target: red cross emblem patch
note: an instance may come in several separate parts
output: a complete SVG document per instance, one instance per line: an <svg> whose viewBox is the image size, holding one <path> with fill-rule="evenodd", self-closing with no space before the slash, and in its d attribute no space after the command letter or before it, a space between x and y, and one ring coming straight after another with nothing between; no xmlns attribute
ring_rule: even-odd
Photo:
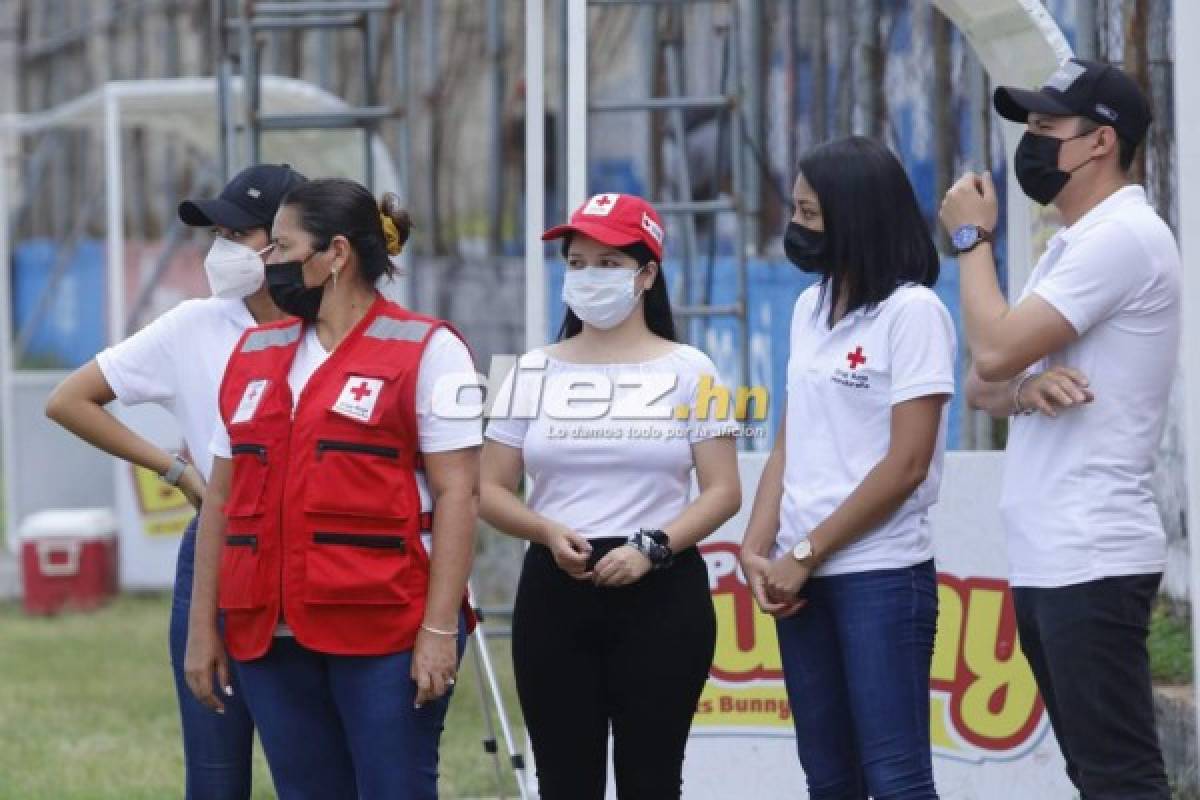
<svg viewBox="0 0 1200 800"><path fill-rule="evenodd" d="M332 409L336 413L361 422L368 422L371 418L383 386L382 379L351 376L347 381L336 402Z"/></svg>

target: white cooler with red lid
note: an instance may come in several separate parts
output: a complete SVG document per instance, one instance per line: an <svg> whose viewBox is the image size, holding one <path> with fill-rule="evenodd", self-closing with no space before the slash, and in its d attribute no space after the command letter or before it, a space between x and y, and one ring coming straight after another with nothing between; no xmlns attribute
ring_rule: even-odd
<svg viewBox="0 0 1200 800"><path fill-rule="evenodd" d="M32 614L52 614L64 609L89 609L98 607L116 594L118 584L116 520L111 509L48 510L29 515L19 527L25 610Z"/></svg>

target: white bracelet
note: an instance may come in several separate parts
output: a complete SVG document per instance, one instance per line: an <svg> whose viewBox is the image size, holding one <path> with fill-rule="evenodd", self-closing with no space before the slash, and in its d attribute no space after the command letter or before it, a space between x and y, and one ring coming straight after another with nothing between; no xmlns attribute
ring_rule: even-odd
<svg viewBox="0 0 1200 800"><path fill-rule="evenodd" d="M1012 412L1012 416L1023 416L1033 413L1032 409L1025 409L1022 405L1020 399L1020 394L1025 385L1032 379L1041 373L1035 372L1026 372L1017 383L1013 395Z"/></svg>

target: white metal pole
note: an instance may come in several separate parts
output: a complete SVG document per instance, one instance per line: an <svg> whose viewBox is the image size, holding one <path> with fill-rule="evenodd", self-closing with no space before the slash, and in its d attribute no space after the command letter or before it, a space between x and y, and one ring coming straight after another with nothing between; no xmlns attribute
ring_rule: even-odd
<svg viewBox="0 0 1200 800"><path fill-rule="evenodd" d="M525 305L526 349L531 349L545 343L547 335L547 321L544 250L541 235L544 230L545 198L545 150L544 39L545 25L543 0L525 0L525 82L526 86L525 155L525 228L526 270Z"/></svg>
<svg viewBox="0 0 1200 800"><path fill-rule="evenodd" d="M1190 600L1192 604L1193 643L1200 642L1200 616L1195 610L1200 594L1200 545L1196 541L1196 520L1200 514L1200 338L1200 278L1194 268L1200 257L1200 117L1200 84L1182 77L1196 75L1200 69L1200 49L1192 45L1192 34L1200 30L1200 5L1194 2L1181 2L1174 5L1175 132L1178 169L1179 237L1183 260L1183 373L1185 384L1185 452L1190 563ZM1194 659L1195 679L1200 682L1200 659ZM1200 706L1197 706L1196 730L1200 733Z"/></svg>
<svg viewBox="0 0 1200 800"><path fill-rule="evenodd" d="M0 339L0 435L2 439L3 477L4 517L7 544L10 551L15 552L17 548L17 517L15 481L17 470L15 441L15 416L13 384L14 376L12 322L12 254L9 225L8 197L15 184L16 171L5 166L0 169L0 262L0 329L3 333ZM15 129L6 124L0 130L0 157L3 165L11 164L10 157L17 150L11 140L19 135Z"/></svg>
<svg viewBox="0 0 1200 800"><path fill-rule="evenodd" d="M587 0L567 0L567 59L566 92L567 106L565 113L567 123L566 148L566 186L567 190L566 207L569 213L580 206L587 197L587 184L588 146L587 137L588 101Z"/></svg>
<svg viewBox="0 0 1200 800"><path fill-rule="evenodd" d="M112 85L106 87L104 98L104 126L106 213L106 270L108 301L108 318L107 331L109 344L115 344L125 337L125 281L124 258L123 199L119 106L119 99Z"/></svg>
<svg viewBox="0 0 1200 800"><path fill-rule="evenodd" d="M106 268L107 290L107 338L110 345L118 343L125 337L126 323L123 207L123 179L121 153L120 102L115 87L110 84L104 88L104 157L106 204ZM122 474L125 464L114 458L112 465L113 497L119 499L124 489ZM136 535L134 531L120 530L118 536Z"/></svg>

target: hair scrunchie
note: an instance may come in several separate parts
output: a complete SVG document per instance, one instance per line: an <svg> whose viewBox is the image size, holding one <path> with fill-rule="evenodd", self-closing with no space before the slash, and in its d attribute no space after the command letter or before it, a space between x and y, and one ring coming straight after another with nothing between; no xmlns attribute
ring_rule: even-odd
<svg viewBox="0 0 1200 800"><path fill-rule="evenodd" d="M397 256L402 252L403 246L397 226L390 216L381 213L380 217L386 242L386 248L388 256Z"/></svg>

